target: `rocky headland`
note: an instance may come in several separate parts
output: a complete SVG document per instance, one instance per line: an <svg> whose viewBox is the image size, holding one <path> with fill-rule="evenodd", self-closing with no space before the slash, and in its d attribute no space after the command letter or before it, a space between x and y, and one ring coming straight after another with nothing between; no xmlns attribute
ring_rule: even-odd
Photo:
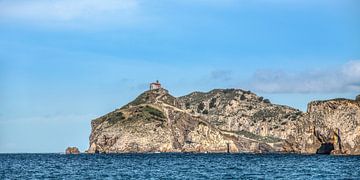
<svg viewBox="0 0 360 180"><path fill-rule="evenodd" d="M209 152L217 153L224 152L239 153L243 152L256 153L279 152L292 153L360 155L360 97L355 100L343 99L338 99L323 101L316 101L309 103L307 112L303 112L297 109L286 106L273 104L268 100L251 92L238 89L216 89L206 93L202 92L194 92L188 95L176 98L163 88L159 88L144 92L133 101L119 109L96 119L91 122L92 130L90 137L90 146L87 153L117 153L140 152Z"/></svg>

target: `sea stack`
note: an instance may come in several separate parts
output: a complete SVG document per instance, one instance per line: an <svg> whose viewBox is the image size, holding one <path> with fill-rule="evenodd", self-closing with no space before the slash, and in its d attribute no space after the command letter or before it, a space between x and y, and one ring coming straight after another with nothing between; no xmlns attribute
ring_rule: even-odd
<svg viewBox="0 0 360 180"><path fill-rule="evenodd" d="M80 154L80 152L78 148L76 147L68 147L65 152L65 154Z"/></svg>

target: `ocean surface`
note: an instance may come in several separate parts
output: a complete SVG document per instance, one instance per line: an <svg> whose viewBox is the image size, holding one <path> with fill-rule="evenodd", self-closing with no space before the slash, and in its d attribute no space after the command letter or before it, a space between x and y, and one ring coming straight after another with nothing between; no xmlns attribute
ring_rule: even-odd
<svg viewBox="0 0 360 180"><path fill-rule="evenodd" d="M106 154L89 155L85 154L79 155L43 154L0 154L0 179L360 179L360 156L339 156L317 155L275 154L173 154Z"/></svg>

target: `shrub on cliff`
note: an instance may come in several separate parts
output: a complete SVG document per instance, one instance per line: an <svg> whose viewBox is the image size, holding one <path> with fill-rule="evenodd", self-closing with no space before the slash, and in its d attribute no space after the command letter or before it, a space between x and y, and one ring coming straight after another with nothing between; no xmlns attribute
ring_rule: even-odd
<svg viewBox="0 0 360 180"><path fill-rule="evenodd" d="M247 98L243 95L241 95L240 100L242 100L242 101L246 99Z"/></svg>
<svg viewBox="0 0 360 180"><path fill-rule="evenodd" d="M209 113L208 110L204 110L203 113L204 114L208 114Z"/></svg>
<svg viewBox="0 0 360 180"><path fill-rule="evenodd" d="M205 105L202 101L198 106L197 110L198 112L199 113L204 110L205 106Z"/></svg>
<svg viewBox="0 0 360 180"><path fill-rule="evenodd" d="M150 106L145 106L143 110L143 112L148 113L151 115L161 118L165 118L164 114L161 111Z"/></svg>
<svg viewBox="0 0 360 180"><path fill-rule="evenodd" d="M209 104L209 108L212 109L210 108L215 108L216 106L216 101L217 99L216 98L212 98Z"/></svg>
<svg viewBox="0 0 360 180"><path fill-rule="evenodd" d="M269 99L264 99L263 102L269 104L271 103Z"/></svg>
<svg viewBox="0 0 360 180"><path fill-rule="evenodd" d="M108 116L107 122L108 120L109 124L113 125L120 121L125 119L125 117L124 117L122 112L115 112L113 116L109 117Z"/></svg>

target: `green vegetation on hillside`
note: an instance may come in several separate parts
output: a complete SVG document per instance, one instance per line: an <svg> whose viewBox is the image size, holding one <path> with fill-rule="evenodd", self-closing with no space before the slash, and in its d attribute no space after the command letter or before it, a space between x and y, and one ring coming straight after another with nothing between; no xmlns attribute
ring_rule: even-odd
<svg viewBox="0 0 360 180"><path fill-rule="evenodd" d="M147 114L160 118L165 118L165 116L162 111L159 110L150 106L146 105L143 109L143 113Z"/></svg>
<svg viewBox="0 0 360 180"><path fill-rule="evenodd" d="M112 116L107 119L108 123L111 125L113 125L120 121L125 119L125 118L122 112L114 112Z"/></svg>

